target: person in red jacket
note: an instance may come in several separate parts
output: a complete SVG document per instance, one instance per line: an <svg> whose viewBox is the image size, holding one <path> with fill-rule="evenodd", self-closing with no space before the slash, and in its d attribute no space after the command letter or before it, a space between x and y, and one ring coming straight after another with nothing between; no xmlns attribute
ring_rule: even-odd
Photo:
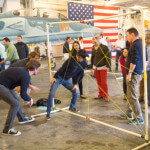
<svg viewBox="0 0 150 150"><path fill-rule="evenodd" d="M121 68L123 76L123 89L125 96L127 91L126 77L126 70L125 65L126 67L126 62L128 54L128 50L126 47L123 51L123 54L119 57L119 61L121 65ZM126 100L126 98L124 95L124 100Z"/></svg>

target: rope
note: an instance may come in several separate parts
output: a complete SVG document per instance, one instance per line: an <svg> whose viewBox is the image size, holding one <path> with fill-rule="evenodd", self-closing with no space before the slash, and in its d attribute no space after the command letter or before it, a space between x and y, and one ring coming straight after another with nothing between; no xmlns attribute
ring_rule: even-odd
<svg viewBox="0 0 150 150"><path fill-rule="evenodd" d="M113 104L124 114L127 116L122 109L109 96L101 87L99 87L99 84L98 87L103 91L103 93L109 97L110 100L113 102ZM77 61L72 55L71 53L69 53L70 55L80 67L84 71L83 67ZM140 130L143 133L143 131L140 125L140 127L141 129L139 129L137 125L135 125L139 131ZM103 53L104 57L103 59L106 58L107 61L109 61L107 60L107 56L105 56L105 54ZM98 62L98 65L102 61L102 59ZM92 77L87 74L93 80ZM110 63L108 62L110 66ZM89 110L89 108L88 109ZM56 35L57 36L57 35ZM59 39L59 38L58 39ZM101 48L101 47L100 47ZM103 51L102 52L103 52ZM110 59L111 59L111 58ZM114 74L115 75L115 74ZM115 76L116 77L116 76ZM95 81L95 80L94 80ZM117 81L118 82L118 81ZM128 101L129 102L129 101ZM130 104L130 103L129 103ZM130 105L131 106L131 105ZM89 107L89 106L88 106Z"/></svg>

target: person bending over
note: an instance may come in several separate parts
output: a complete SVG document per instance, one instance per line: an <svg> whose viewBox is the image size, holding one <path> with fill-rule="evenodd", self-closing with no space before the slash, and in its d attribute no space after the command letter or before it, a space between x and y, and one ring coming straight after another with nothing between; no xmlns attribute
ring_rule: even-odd
<svg viewBox="0 0 150 150"><path fill-rule="evenodd" d="M33 99L27 94L27 89L29 85L31 76L34 75L36 75L38 72L38 68L40 67L40 63L34 60L30 61L26 64L26 67L17 67L9 68L6 70L0 73L0 96L4 101L10 105L10 107L6 121L3 131L3 134L16 136L21 135L21 133L20 131L16 131L13 129L13 125L15 117L17 116L20 124L22 124L34 121L36 119L32 118L29 118L24 115L21 108L20 101L18 96L14 91L13 89L18 86L21 86L21 98L24 99L27 104L31 107L33 103Z"/></svg>
<svg viewBox="0 0 150 150"><path fill-rule="evenodd" d="M16 62L12 64L10 64L10 67L25 67L27 63L31 60L35 60L38 61L39 59L39 54L36 52L35 51L31 52L28 56L28 58L25 58L21 60L19 60ZM33 89L38 91L40 89L37 89L37 87L32 85L31 83L29 84L28 93L30 93L30 89ZM17 87L17 90L19 94L20 92L20 87Z"/></svg>
<svg viewBox="0 0 150 150"><path fill-rule="evenodd" d="M69 110L75 112L77 112L77 109L75 107L79 94L78 87L77 88L77 83L78 83L80 78L83 76L84 70L84 66L82 66L82 63L84 60L88 55L86 51L82 49L77 52L76 58L70 58L64 62L64 63L60 69L59 69L51 80L51 86L49 95L48 99L47 108L47 117L46 115L47 120L50 120L50 115L53 99L55 95L55 93L60 84L61 84L66 88L72 92L72 97L70 106ZM70 78L74 79L71 82Z"/></svg>

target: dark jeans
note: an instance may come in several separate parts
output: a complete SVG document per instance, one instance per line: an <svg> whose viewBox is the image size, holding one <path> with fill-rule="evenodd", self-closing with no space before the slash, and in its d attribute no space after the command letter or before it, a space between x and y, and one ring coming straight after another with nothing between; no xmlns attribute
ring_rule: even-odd
<svg viewBox="0 0 150 150"><path fill-rule="evenodd" d="M148 71L147 72L147 90L148 100L148 104L150 107L150 70Z"/></svg>
<svg viewBox="0 0 150 150"><path fill-rule="evenodd" d="M148 71L147 72L147 92L148 102L149 107L150 105L150 70ZM140 88L139 89L140 93L139 97L140 99L144 99L144 77L143 77L140 83Z"/></svg>
<svg viewBox="0 0 150 150"><path fill-rule="evenodd" d="M123 77L123 89L125 95L127 91L126 76L126 73L125 75L122 71Z"/></svg>
<svg viewBox="0 0 150 150"><path fill-rule="evenodd" d="M2 63L1 66L1 71L5 70L5 63ZM3 61L4 59L5 58L1 58L0 61Z"/></svg>
<svg viewBox="0 0 150 150"><path fill-rule="evenodd" d="M111 72L111 51L110 53L110 58L109 65L109 69Z"/></svg>
<svg viewBox="0 0 150 150"><path fill-rule="evenodd" d="M83 76L82 76L79 81L78 83L79 87L80 95L83 95L83 86L82 82Z"/></svg>
<svg viewBox="0 0 150 150"><path fill-rule="evenodd" d="M17 114L17 116L19 121L24 120L25 118L24 113L23 115L22 111L19 98L17 94L13 91L15 90L11 90L0 84L0 96L4 101L10 105L10 107L6 121L4 128L3 132L4 130L4 132L8 132L9 129L12 129L14 121L14 120Z"/></svg>
<svg viewBox="0 0 150 150"><path fill-rule="evenodd" d="M66 80L61 78L61 77L57 78L56 79L57 82L54 82L50 89L49 97L48 98L47 109L47 113L50 113L51 112L52 102L53 104L53 99L55 95L56 91L60 84L61 84L66 88L72 92L72 97L70 105L70 108L75 108L76 103L79 95L79 91L76 92L75 90L71 90L73 89L73 85L71 81L69 80L71 79Z"/></svg>
<svg viewBox="0 0 150 150"><path fill-rule="evenodd" d="M116 55L116 66L115 71L118 71L118 67L119 57L121 56L122 52L121 50L117 50Z"/></svg>

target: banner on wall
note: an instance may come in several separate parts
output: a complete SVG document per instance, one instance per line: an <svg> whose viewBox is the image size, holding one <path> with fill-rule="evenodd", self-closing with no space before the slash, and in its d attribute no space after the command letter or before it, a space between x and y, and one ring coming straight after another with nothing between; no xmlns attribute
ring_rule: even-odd
<svg viewBox="0 0 150 150"><path fill-rule="evenodd" d="M70 20L77 21L83 20L103 18L108 16L117 15L119 14L119 8L117 7L104 6L94 5L84 4L72 2L68 2L68 17ZM114 45L116 41L118 38L118 29L117 31L118 25L118 18L111 18L113 19L101 20L100 20L92 22L88 22L87 24L102 29L102 34L103 32L104 40L107 36L110 38L110 42ZM84 38L83 44L84 42L84 48L90 53L91 53L92 47L92 40L91 42L92 37L88 38ZM114 54L116 53L112 53L112 56L116 55Z"/></svg>

